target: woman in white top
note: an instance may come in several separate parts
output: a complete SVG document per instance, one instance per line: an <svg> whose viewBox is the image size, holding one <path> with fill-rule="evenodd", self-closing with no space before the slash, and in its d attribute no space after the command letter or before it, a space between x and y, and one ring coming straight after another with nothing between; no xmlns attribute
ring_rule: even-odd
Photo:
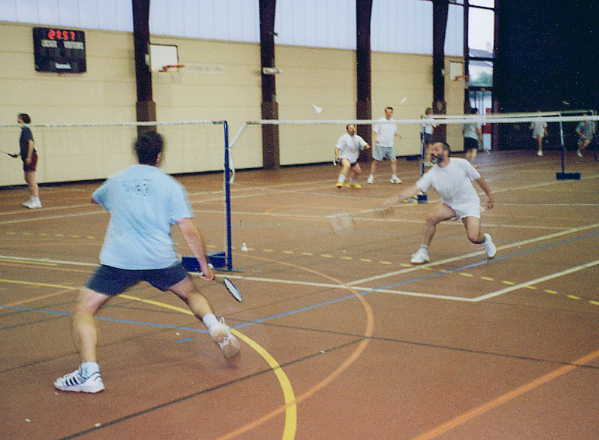
<svg viewBox="0 0 599 440"><path fill-rule="evenodd" d="M547 137L547 122L540 120L536 120L531 123L530 128L532 131L532 137L536 140L537 144L537 156L543 156L543 140L546 135Z"/></svg>

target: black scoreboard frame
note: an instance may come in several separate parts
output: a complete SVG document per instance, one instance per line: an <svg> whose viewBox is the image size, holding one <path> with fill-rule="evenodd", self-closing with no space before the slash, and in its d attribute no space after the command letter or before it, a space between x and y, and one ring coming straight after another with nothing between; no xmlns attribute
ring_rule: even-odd
<svg viewBox="0 0 599 440"><path fill-rule="evenodd" d="M80 30L63 29L42 27L33 27L33 34L35 70L39 72L68 73L84 73L87 71L86 60L86 49L85 32Z"/></svg>

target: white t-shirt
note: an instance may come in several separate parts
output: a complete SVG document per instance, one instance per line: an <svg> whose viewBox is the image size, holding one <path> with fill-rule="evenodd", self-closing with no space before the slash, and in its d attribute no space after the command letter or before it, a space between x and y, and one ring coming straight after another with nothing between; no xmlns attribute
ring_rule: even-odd
<svg viewBox="0 0 599 440"><path fill-rule="evenodd" d="M532 131L532 136L533 138L537 138L539 136L544 136L545 134L545 130L547 127L547 122L543 121L533 121L530 126L530 128L533 132Z"/></svg>
<svg viewBox="0 0 599 440"><path fill-rule="evenodd" d="M434 119L427 116L422 116L423 121L422 125L422 129L421 132L427 134L432 135L434 131L434 127L436 126Z"/></svg>
<svg viewBox="0 0 599 440"><path fill-rule="evenodd" d="M476 202L480 204L480 199L471 182L481 177L477 170L465 159L457 158L450 158L449 164L443 168L438 165L434 166L417 181L416 185L420 191L427 192L431 186L437 191L442 198L444 203L450 206Z"/></svg>
<svg viewBox="0 0 599 440"><path fill-rule="evenodd" d="M356 134L351 137L348 133L344 133L338 140L336 146L337 149L340 150L339 158L342 159L344 158L348 160L352 163L356 162L358 159L360 150L367 145L363 138Z"/></svg>
<svg viewBox="0 0 599 440"><path fill-rule="evenodd" d="M397 124L391 123L385 123L381 124L375 124L373 129L376 134L376 144L381 146L388 147L394 147L395 137L398 130ZM377 121L389 121L385 118L381 118Z"/></svg>
<svg viewBox="0 0 599 440"><path fill-rule="evenodd" d="M468 123L464 124L463 131L463 136L468 138L472 138L478 140L479 140L479 137L476 130L482 128L482 124L478 122L474 122L472 123Z"/></svg>

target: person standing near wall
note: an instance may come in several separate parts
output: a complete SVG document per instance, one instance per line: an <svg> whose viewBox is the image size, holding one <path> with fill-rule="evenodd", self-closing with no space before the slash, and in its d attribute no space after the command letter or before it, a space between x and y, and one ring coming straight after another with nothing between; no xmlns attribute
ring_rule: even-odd
<svg viewBox="0 0 599 440"><path fill-rule="evenodd" d="M429 167L433 165L431 162L430 153L430 146L432 143L434 129L436 125L433 118L431 116L433 113L433 109L429 107L430 108L426 108L425 113L421 118L423 121L421 127L421 139L422 145L424 152L424 164Z"/></svg>
<svg viewBox="0 0 599 440"><path fill-rule="evenodd" d="M588 121L580 121L576 128L576 133L579 137L577 153L578 157L583 157L583 152L591 143L593 139L596 129L594 121L586 120Z"/></svg>
<svg viewBox="0 0 599 440"><path fill-rule="evenodd" d="M393 108L388 106L384 108L385 117L378 120L383 123L376 123L373 130L375 137L374 147L372 151L372 158L370 175L367 180L368 185L374 183L375 175L378 162L389 159L392 173L389 181L394 184L398 184L402 182L397 176L397 166L395 144L395 137L399 135L397 125L392 123L385 123L392 120L393 112Z"/></svg>
<svg viewBox="0 0 599 440"><path fill-rule="evenodd" d="M464 124L463 130L464 142L464 146L465 156L468 161L472 162L476 158L479 147L482 142L482 124L475 121L470 123ZM471 114L477 114L479 111L475 108L471 108Z"/></svg>
<svg viewBox="0 0 599 440"><path fill-rule="evenodd" d="M21 132L19 140L20 150L20 155L23 162L24 179L28 185L30 193L30 199L21 205L31 209L41 208L42 204L39 197L39 190L36 175L36 170L38 158L37 150L35 149L33 136L31 130L28 126L31 122L30 116L25 113L19 113L17 117L17 122L21 127Z"/></svg>
<svg viewBox="0 0 599 440"><path fill-rule="evenodd" d="M547 122L541 120L535 121L531 123L530 128L532 131L532 137L536 140L537 146L537 156L543 156L543 141L545 136L547 136Z"/></svg>

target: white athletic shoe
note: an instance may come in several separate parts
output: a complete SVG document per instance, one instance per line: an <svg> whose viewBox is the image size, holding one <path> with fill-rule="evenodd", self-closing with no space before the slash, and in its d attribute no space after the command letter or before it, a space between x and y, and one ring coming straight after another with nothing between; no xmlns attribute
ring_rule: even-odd
<svg viewBox="0 0 599 440"><path fill-rule="evenodd" d="M209 334L212 339L219 347L226 359L232 358L238 354L240 350L240 345L239 341L231 332L230 328L225 323L224 318L220 318L218 324L209 329Z"/></svg>
<svg viewBox="0 0 599 440"><path fill-rule="evenodd" d="M580 149L578 149L576 155L577 153L577 156L582 158L583 156L583 155Z"/></svg>
<svg viewBox="0 0 599 440"><path fill-rule="evenodd" d="M41 202L39 198L31 198L31 199L27 201L22 203L22 206L32 209L41 208L42 206Z"/></svg>
<svg viewBox="0 0 599 440"><path fill-rule="evenodd" d="M87 377L83 377L80 369L70 373L69 373L55 380L54 385L56 389L63 391L75 392L96 393L104 390L105 389L100 372L96 372Z"/></svg>
<svg viewBox="0 0 599 440"><path fill-rule="evenodd" d="M537 154L537 156L542 157L543 156L543 152L542 151L538 151Z"/></svg>
<svg viewBox="0 0 599 440"><path fill-rule="evenodd" d="M483 243L484 248L486 252L488 258L491 259L495 257L496 253L496 247L493 242L492 239L491 235L487 233L484 234L485 240Z"/></svg>
<svg viewBox="0 0 599 440"><path fill-rule="evenodd" d="M413 254L412 254L410 262L413 264L422 264L430 261L430 259L427 248L421 247Z"/></svg>
<svg viewBox="0 0 599 440"><path fill-rule="evenodd" d="M390 177L390 182L394 184L398 184L402 183L401 179L399 178L395 175L394 175Z"/></svg>
<svg viewBox="0 0 599 440"><path fill-rule="evenodd" d="M374 182L374 177L373 175L369 175L369 176L367 180L367 184L373 184Z"/></svg>

